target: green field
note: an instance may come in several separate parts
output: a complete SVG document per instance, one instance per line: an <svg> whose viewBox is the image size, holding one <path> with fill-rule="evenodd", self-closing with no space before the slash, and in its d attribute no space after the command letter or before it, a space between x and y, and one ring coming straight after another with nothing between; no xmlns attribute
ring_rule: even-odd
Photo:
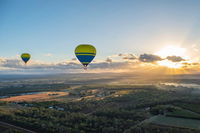
<svg viewBox="0 0 200 133"><path fill-rule="evenodd" d="M186 118L191 119L195 119L200 120L200 114L198 114L188 110L178 109L172 112L168 112L167 111L166 116L173 117Z"/></svg>
<svg viewBox="0 0 200 133"><path fill-rule="evenodd" d="M147 122L159 125L172 127L185 128L195 129L200 130L200 120L189 119L179 118L171 117L167 117L162 115L158 115L158 116L151 117L148 121L147 119Z"/></svg>

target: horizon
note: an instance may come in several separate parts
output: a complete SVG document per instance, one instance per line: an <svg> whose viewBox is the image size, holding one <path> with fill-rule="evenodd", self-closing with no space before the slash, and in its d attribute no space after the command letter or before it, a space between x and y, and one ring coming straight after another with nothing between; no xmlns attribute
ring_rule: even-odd
<svg viewBox="0 0 200 133"><path fill-rule="evenodd" d="M2 0L0 3L0 16L2 21L0 21L0 42L1 48L0 53L0 73L52 73L70 73L117 72L141 72L146 71L148 72L152 70L152 74L164 71L167 74L191 74L200 73L200 56L199 52L200 42L199 38L200 32L199 25L200 13L200 1L193 0L192 2L185 0L180 3L179 0L160 1L158 0L147 1L143 0L130 0L122 2L118 0L104 1L65 1L61 0L57 1L50 0L38 1L29 1L21 0L20 2L16 0L10 1ZM78 44L91 44L97 48L97 55L87 71L83 71L80 63L75 57L74 50ZM31 58L26 68L20 58L21 53L31 53Z"/></svg>
<svg viewBox="0 0 200 133"><path fill-rule="evenodd" d="M0 133L118 133L200 133L200 37L200 0L0 0L0 122Z"/></svg>

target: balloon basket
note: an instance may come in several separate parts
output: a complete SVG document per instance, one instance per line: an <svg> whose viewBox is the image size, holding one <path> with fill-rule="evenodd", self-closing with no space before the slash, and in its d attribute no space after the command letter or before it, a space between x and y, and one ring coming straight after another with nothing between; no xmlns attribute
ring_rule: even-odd
<svg viewBox="0 0 200 133"><path fill-rule="evenodd" d="M87 67L82 68L85 70L87 70Z"/></svg>

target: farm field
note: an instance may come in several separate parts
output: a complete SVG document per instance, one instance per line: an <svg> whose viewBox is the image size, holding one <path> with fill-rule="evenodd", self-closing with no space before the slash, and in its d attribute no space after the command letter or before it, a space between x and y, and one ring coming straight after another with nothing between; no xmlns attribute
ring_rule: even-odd
<svg viewBox="0 0 200 133"><path fill-rule="evenodd" d="M149 119L148 122L150 123L159 125L164 126L179 128L184 128L193 129L200 130L200 120L190 119L181 118L173 117L168 117L160 115L159 116L155 116Z"/></svg>
<svg viewBox="0 0 200 133"><path fill-rule="evenodd" d="M59 97L66 96L70 93L67 92L42 92L44 93L34 94L30 94L19 96L15 96L7 98L4 98L0 99L0 101L15 102L19 102L28 101L32 102L30 101L43 101L54 100L58 100L57 98Z"/></svg>

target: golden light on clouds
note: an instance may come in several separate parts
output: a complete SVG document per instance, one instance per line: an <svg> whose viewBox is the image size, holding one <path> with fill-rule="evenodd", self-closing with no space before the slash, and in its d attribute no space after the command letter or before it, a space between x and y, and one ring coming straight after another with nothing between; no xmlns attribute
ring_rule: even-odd
<svg viewBox="0 0 200 133"><path fill-rule="evenodd" d="M186 55L186 49L175 45L171 45L164 47L164 48L154 54L161 56L162 58L166 58L168 56L180 56L184 58L184 57L188 57Z"/></svg>
<svg viewBox="0 0 200 133"><path fill-rule="evenodd" d="M181 47L177 45L169 45L165 47L159 51L154 54L158 55L164 59L162 61L158 61L158 65L163 66L167 66L165 67L178 69L182 67L183 67L182 61L173 61L166 59L166 58L170 56L174 56L179 57L185 59L189 59L188 55L186 55L186 49Z"/></svg>
<svg viewBox="0 0 200 133"><path fill-rule="evenodd" d="M174 62L167 60L162 60L164 61L160 61L159 60L158 65L165 66L171 68L178 68L176 69L183 67L183 64L179 62Z"/></svg>

